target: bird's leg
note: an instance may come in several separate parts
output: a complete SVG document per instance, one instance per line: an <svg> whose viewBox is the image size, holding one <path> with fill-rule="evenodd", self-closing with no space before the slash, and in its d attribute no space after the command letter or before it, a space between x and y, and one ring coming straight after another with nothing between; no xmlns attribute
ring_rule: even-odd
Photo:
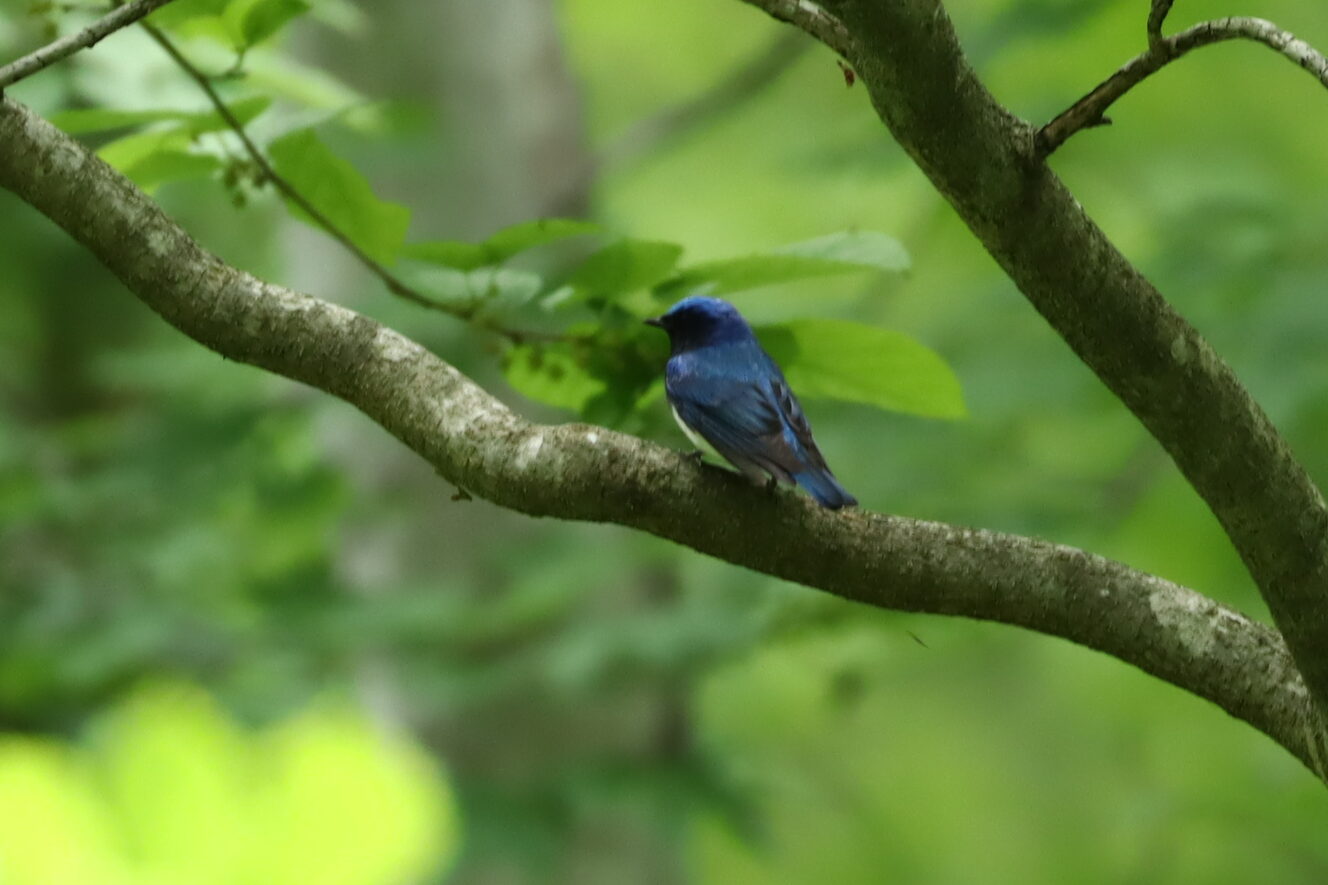
<svg viewBox="0 0 1328 885"><path fill-rule="evenodd" d="M769 475L765 481L764 486L766 492L773 495L778 485L778 479L773 475Z"/></svg>

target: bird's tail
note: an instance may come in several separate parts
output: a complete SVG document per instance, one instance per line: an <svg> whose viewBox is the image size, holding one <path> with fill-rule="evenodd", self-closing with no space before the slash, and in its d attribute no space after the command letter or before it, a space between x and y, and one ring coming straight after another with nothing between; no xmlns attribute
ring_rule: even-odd
<svg viewBox="0 0 1328 885"><path fill-rule="evenodd" d="M804 489L823 507L834 510L857 504L857 500L842 487L828 469L818 469L810 471L792 474L793 480Z"/></svg>

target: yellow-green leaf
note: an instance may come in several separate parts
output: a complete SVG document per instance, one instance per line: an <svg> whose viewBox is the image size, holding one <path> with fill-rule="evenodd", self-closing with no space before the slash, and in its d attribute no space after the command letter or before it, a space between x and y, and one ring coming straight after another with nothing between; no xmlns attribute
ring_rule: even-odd
<svg viewBox="0 0 1328 885"><path fill-rule="evenodd" d="M392 263L401 249L410 220L410 212L406 207L378 199L368 182L350 163L332 153L310 128L287 134L269 146L269 154L278 172L336 227L373 259L382 263ZM293 215L319 227L302 209L287 201Z"/></svg>
<svg viewBox="0 0 1328 885"><path fill-rule="evenodd" d="M846 321L822 319L805 319L760 328L756 332L766 350L781 365L792 388L803 398L819 397L857 402L929 417L958 418L966 414L960 383L948 364L935 352L902 333Z"/></svg>

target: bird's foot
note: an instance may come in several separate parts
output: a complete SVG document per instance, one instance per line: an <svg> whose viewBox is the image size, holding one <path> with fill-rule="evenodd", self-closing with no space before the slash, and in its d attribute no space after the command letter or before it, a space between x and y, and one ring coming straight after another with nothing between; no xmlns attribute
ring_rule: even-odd
<svg viewBox="0 0 1328 885"><path fill-rule="evenodd" d="M765 480L764 485L765 491L770 494L774 494L778 486L778 479L774 476L770 476Z"/></svg>
<svg viewBox="0 0 1328 885"><path fill-rule="evenodd" d="M683 453L683 457L695 464L699 465L702 463L705 453L698 449Z"/></svg>

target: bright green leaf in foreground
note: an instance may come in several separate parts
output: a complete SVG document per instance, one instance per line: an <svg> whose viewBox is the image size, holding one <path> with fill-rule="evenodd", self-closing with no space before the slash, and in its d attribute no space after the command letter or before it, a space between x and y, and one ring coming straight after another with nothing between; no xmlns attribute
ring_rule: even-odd
<svg viewBox="0 0 1328 885"><path fill-rule="evenodd" d="M598 224L573 219L551 218L520 223L500 230L483 242L477 243L458 241L435 241L410 244L403 251L404 256L461 270L469 270L498 264L523 251L563 239L597 233L602 230Z"/></svg>
<svg viewBox="0 0 1328 885"><path fill-rule="evenodd" d="M310 128L284 136L270 145L269 153L278 173L370 257L382 263L391 263L400 251L410 220L410 211L404 206L379 200L368 183L351 164L332 153ZM301 208L287 202L292 214L318 227Z"/></svg>
<svg viewBox="0 0 1328 885"><path fill-rule="evenodd" d="M774 284L812 278L873 270L898 272L908 269L909 258L903 246L895 239L879 232L844 232L786 246L766 253L705 262L687 267L660 287L659 294L663 297L679 297L689 291L697 290L716 295Z"/></svg>
<svg viewBox="0 0 1328 885"><path fill-rule="evenodd" d="M444 867L456 853L457 821L446 786L422 749L385 736L360 716L343 711L310 712L258 733L238 726L202 693L178 686L145 693L103 721L86 748L26 737L5 737L0 743L0 865L5 885L47 885L54 882L118 885L151 882L198 885L262 882L277 885L316 882L326 885L389 885L422 879Z"/></svg>
<svg viewBox="0 0 1328 885"><path fill-rule="evenodd" d="M960 383L946 362L930 349L901 333L840 320L805 319L758 329L757 334L765 348L783 368L792 388L801 396L829 398L864 403L888 409L930 417L957 418L966 415Z"/></svg>

